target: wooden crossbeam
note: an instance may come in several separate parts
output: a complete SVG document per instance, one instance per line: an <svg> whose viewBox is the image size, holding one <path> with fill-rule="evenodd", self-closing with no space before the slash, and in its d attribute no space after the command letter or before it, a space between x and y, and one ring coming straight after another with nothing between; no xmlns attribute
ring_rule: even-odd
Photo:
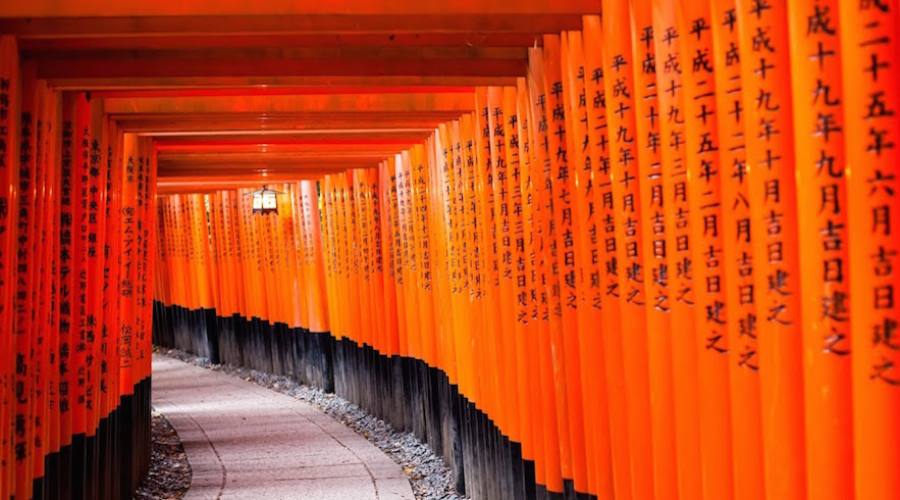
<svg viewBox="0 0 900 500"><path fill-rule="evenodd" d="M224 137L203 138L199 140L193 138L161 139L156 141L156 150L162 155L184 153L236 153L265 152L276 153L333 151L338 150L345 153L349 152L383 150L397 150L406 148L419 141L413 139L391 138L382 138L378 139L365 136L353 138L288 138L250 135L238 138Z"/></svg>
<svg viewBox="0 0 900 500"><path fill-rule="evenodd" d="M345 33L253 34L233 33L226 36L219 34L169 34L165 36L146 36L145 34L62 36L23 36L19 47L26 55L49 51L92 50L123 50L200 49L293 47L337 48L367 47L380 48L405 47L454 47L458 48L521 47L525 48L542 43L540 33L520 32L468 32L383 33Z"/></svg>
<svg viewBox="0 0 900 500"><path fill-rule="evenodd" d="M276 87L262 86L187 88L167 88L103 90L93 91L92 96L108 99L113 98L134 98L141 97L145 98L164 97L204 97L271 96L310 95L385 94L441 94L464 93L471 94L475 92L475 86L448 85L439 86L433 85L426 86L408 85L390 86L352 85L328 85L281 86Z"/></svg>
<svg viewBox="0 0 900 500"><path fill-rule="evenodd" d="M450 86L515 86L516 77L509 76L457 75L429 75L321 76L225 76L185 77L160 76L132 77L118 77L112 78L107 75L94 77L75 77L47 78L48 83L51 87L63 90L124 90L143 89L147 90L168 89L197 89L245 87L271 88L305 86L361 86L371 89L401 86L439 87Z"/></svg>
<svg viewBox="0 0 900 500"><path fill-rule="evenodd" d="M74 50L70 49L22 50L23 60L40 62L45 59L64 58L77 61L101 58L117 63L135 60L148 64L184 60L207 61L211 60L244 62L250 60L348 60L371 59L383 61L418 59L433 61L468 60L482 59L495 60L524 60L527 56L527 47L441 46L345 46L303 47L270 45L263 47L229 46L193 47L181 47L161 49L143 49L127 48L111 50L97 49Z"/></svg>
<svg viewBox="0 0 900 500"><path fill-rule="evenodd" d="M219 145L257 145L264 144L273 145L296 144L331 144L338 147L348 144L394 144L401 145L420 142L429 137L434 130L429 128L420 129L356 129L312 130L301 133L294 131L274 131L277 133L264 133L264 131L240 131L233 133L182 133L154 135L158 149L173 149L183 146L199 145L213 148Z"/></svg>
<svg viewBox="0 0 900 500"><path fill-rule="evenodd" d="M501 1L509 6L508 12L498 13L476 8L469 12L453 12L453 2L426 2L411 0L417 6L403 12L385 13L348 10L324 13L296 12L297 8L331 4L336 2L300 2L289 0L290 6L278 12L252 14L253 8L245 6L241 11L230 12L224 0L205 11L164 13L147 10L143 12L125 11L136 2L111 3L105 0L93 0L106 4L101 12L89 13L91 1L61 2L53 0L37 0L26 2L5 2L0 5L0 32L16 35L25 38L46 38L106 36L185 34L389 34L434 33L544 33L581 28L581 14L598 13L599 7L590 6L591 0L580 0L585 4L575 12L554 12L550 10L556 3L564 7L567 1L549 2L542 0L530 0L542 4L543 11L538 9L527 12L527 2ZM367 2L383 10L401 2ZM163 9L177 2L152 2ZM277 2L255 2L256 6L266 8ZM181 2L181 5L195 7L199 2ZM40 13L41 3L53 3Z"/></svg>
<svg viewBox="0 0 900 500"><path fill-rule="evenodd" d="M330 156L308 157L292 156L294 157L273 156L269 157L249 156L242 158L223 158L217 155L207 155L203 157L179 158L160 158L158 162L159 175L163 176L208 174L215 173L254 172L314 169L326 169L341 170L348 168L374 167L381 161L391 155L385 154L380 156L374 155L370 156L360 155L340 157Z"/></svg>
<svg viewBox="0 0 900 500"><path fill-rule="evenodd" d="M407 112L444 111L467 112L474 108L474 95L467 93L453 92L451 93L425 94L362 94L275 96L228 96L153 98L111 98L106 100L105 109L109 114L143 113L276 113L301 112Z"/></svg>
<svg viewBox="0 0 900 500"><path fill-rule="evenodd" d="M307 112L306 111L281 113L242 113L238 112L214 113L142 113L112 114L112 118L126 131L149 134L220 133L245 133L249 131L257 131L261 133L290 133L328 131L381 130L400 129L431 130L440 123L457 118L462 114L458 111L421 111L417 112L349 111Z"/></svg>
<svg viewBox="0 0 900 500"><path fill-rule="evenodd" d="M204 152L172 153L160 152L159 157L160 167L175 163L181 163L197 165L206 165L237 164L262 161L289 164L294 161L326 159L326 160L349 159L378 160L403 149L398 147L390 147L379 150L375 149L341 151L334 148L305 151L278 152L268 153L257 151L251 151L233 152L212 150Z"/></svg>
<svg viewBox="0 0 900 500"><path fill-rule="evenodd" d="M300 172L272 173L261 174L257 173L247 173L236 176L210 176L162 177L158 179L157 188L158 194L190 193L210 192L221 190L245 188L259 188L265 185L276 185L280 183L293 182L308 179L318 179L331 171L325 170L319 171L309 170Z"/></svg>
<svg viewBox="0 0 900 500"><path fill-rule="evenodd" d="M526 59L484 58L454 58L435 60L417 58L401 59L376 59L360 57L351 57L336 59L319 57L297 58L272 57L262 58L236 58L228 57L207 59L174 57L160 57L149 60L128 57L106 57L102 56L68 57L61 54L35 60L39 77L48 79L91 78L204 77L361 76L440 76L482 76L505 77L525 76Z"/></svg>

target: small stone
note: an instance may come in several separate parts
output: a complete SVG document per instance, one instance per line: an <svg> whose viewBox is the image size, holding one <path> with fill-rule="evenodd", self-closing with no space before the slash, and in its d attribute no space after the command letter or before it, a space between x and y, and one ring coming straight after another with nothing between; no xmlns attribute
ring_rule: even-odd
<svg viewBox="0 0 900 500"><path fill-rule="evenodd" d="M179 500L184 496L190 486L192 473L180 439L177 434L168 422L161 414L154 410L152 414L152 441L150 470L134 494L134 500Z"/></svg>

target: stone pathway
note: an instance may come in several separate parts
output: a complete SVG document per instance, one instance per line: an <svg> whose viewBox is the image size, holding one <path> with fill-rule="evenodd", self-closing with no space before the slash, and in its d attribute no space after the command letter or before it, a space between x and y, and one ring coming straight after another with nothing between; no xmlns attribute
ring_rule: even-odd
<svg viewBox="0 0 900 500"><path fill-rule="evenodd" d="M192 469L192 482L185 499L216 499L397 500L414 498L411 488L400 467L361 436L306 403L223 373L211 371L160 355L153 355L153 406L164 415L179 434Z"/></svg>

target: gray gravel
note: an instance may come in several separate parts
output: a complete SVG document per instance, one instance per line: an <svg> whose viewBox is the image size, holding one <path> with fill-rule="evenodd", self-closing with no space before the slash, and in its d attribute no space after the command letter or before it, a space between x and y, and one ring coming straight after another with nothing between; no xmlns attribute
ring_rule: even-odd
<svg viewBox="0 0 900 500"><path fill-rule="evenodd" d="M416 498L422 500L464 500L452 487L451 473L440 457L412 434L398 432L387 423L367 413L359 407L333 394L326 393L319 389L299 384L290 378L244 368L210 363L209 359L172 349L153 348L156 352L198 366L225 373L290 396L311 404L364 437L400 465L409 479Z"/></svg>
<svg viewBox="0 0 900 500"><path fill-rule="evenodd" d="M152 440L150 468L147 475L143 480L134 495L134 500L179 500L183 498L191 483L192 472L179 436L164 417L154 409L152 415Z"/></svg>

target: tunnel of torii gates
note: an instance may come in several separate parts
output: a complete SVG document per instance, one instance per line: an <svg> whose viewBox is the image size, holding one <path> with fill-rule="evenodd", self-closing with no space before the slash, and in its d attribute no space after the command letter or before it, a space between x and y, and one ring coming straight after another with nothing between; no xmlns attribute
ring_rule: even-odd
<svg viewBox="0 0 900 500"><path fill-rule="evenodd" d="M900 193L900 35L897 0L469 0L454 2L336 0L324 2L218 0L197 2L8 0L0 3L0 391L0 495L4 498L128 498L147 467L152 341L227 363L278 373L337 394L427 443L450 466L457 489L474 499L559 498L793 500L900 499ZM277 210L253 211L254 190L276 190Z"/></svg>

